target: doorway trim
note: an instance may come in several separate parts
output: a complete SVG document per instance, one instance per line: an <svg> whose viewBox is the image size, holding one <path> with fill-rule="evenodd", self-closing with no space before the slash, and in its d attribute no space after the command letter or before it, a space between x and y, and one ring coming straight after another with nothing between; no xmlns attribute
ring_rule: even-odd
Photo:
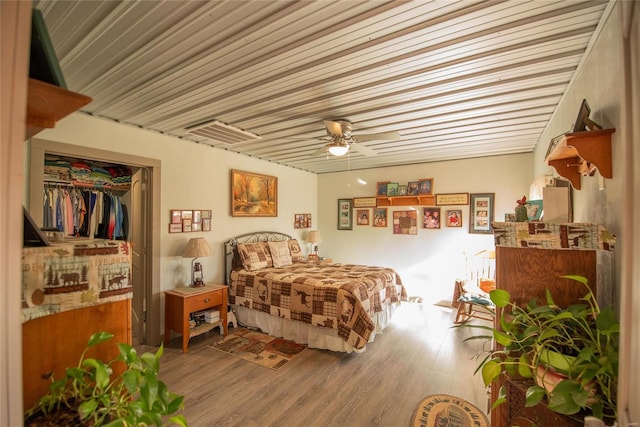
<svg viewBox="0 0 640 427"><path fill-rule="evenodd" d="M149 201L148 199L149 215L145 222L147 227L149 251L146 275L148 284L144 298L146 305L146 323L144 340L146 345L159 346L161 341L160 328L161 301L160 280L160 229L161 207L160 200L161 178L161 160L115 152L35 138L33 138L27 143L28 151L26 155L29 174L26 176L28 196L24 199L30 204L27 208L37 224L43 224L42 209L34 208L41 205L44 186L44 166L45 153L91 160L108 162L143 168L149 171L148 187Z"/></svg>

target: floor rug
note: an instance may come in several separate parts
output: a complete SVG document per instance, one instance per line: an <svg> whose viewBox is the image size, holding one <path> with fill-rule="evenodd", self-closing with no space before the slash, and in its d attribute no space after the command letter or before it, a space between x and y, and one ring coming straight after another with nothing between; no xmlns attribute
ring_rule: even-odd
<svg viewBox="0 0 640 427"><path fill-rule="evenodd" d="M453 396L443 394L429 395L419 403L414 414L411 426L416 427L435 427L439 426L456 427L489 427L489 422L487 416L480 409L463 399Z"/></svg>
<svg viewBox="0 0 640 427"><path fill-rule="evenodd" d="M306 345L298 344L292 341L273 337L258 331L255 331L244 328L239 328L223 339L209 346L208 347L275 370L279 369L302 353L307 347Z"/></svg>

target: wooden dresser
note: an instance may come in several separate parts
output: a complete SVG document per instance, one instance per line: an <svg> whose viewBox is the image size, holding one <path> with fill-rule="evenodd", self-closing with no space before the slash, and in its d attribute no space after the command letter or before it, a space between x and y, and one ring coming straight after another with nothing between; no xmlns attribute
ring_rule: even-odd
<svg viewBox="0 0 640 427"><path fill-rule="evenodd" d="M91 349L87 355L106 361L115 359L119 353L117 343L131 344L131 300L133 289L131 279L131 247L127 242L95 239L72 239L47 247L24 248L22 255L23 281L22 285L23 347L23 396L25 409L30 408L46 393L51 382L50 376L59 379L63 377L67 367L76 366L91 335L97 332L107 332L113 334L114 338ZM113 370L117 375L125 369L124 364L116 363Z"/></svg>
<svg viewBox="0 0 640 427"><path fill-rule="evenodd" d="M591 289L601 306L610 305L612 301L613 277L613 249L616 237L596 225L590 224L494 223L496 246L496 288L509 291L514 302L523 305L535 298L541 303L546 302L546 289L548 288L556 304L565 307L579 301L586 293L586 289L575 281L560 277L564 275L580 275L587 278ZM539 426L581 426L570 419L549 410L543 402L529 409L524 407L527 383L504 376L491 387L491 402L496 401L501 385L506 387L508 402L491 411L491 427L510 427L514 425L527 425L532 422Z"/></svg>

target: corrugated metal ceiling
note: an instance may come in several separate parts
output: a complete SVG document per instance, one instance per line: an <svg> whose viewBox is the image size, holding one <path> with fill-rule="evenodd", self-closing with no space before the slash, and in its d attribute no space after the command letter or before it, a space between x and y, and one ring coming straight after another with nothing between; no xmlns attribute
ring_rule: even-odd
<svg viewBox="0 0 640 427"><path fill-rule="evenodd" d="M283 1L35 1L43 14L69 89L94 98L83 112L318 173L532 151L579 65L608 6L608 1ZM330 141L323 120L346 119L353 123L353 135L398 131L400 140L354 142L347 157L330 157L321 149ZM258 135L262 138L227 145L190 133L188 128L215 120Z"/></svg>

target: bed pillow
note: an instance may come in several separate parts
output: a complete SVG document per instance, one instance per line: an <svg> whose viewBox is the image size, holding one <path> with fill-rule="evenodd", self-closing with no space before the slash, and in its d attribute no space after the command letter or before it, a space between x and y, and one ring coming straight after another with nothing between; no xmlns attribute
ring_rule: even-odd
<svg viewBox="0 0 640 427"><path fill-rule="evenodd" d="M301 249L299 242L295 239L291 239L287 241L292 261L293 262L300 262L305 260L304 256Z"/></svg>
<svg viewBox="0 0 640 427"><path fill-rule="evenodd" d="M274 267L281 267L285 266L292 265L292 260L289 248L287 241L278 241L276 242L268 242L268 244L272 259Z"/></svg>
<svg viewBox="0 0 640 427"><path fill-rule="evenodd" d="M253 271L273 266L272 258L269 251L268 245L264 242L260 242L256 243L238 243L237 248L244 270Z"/></svg>

